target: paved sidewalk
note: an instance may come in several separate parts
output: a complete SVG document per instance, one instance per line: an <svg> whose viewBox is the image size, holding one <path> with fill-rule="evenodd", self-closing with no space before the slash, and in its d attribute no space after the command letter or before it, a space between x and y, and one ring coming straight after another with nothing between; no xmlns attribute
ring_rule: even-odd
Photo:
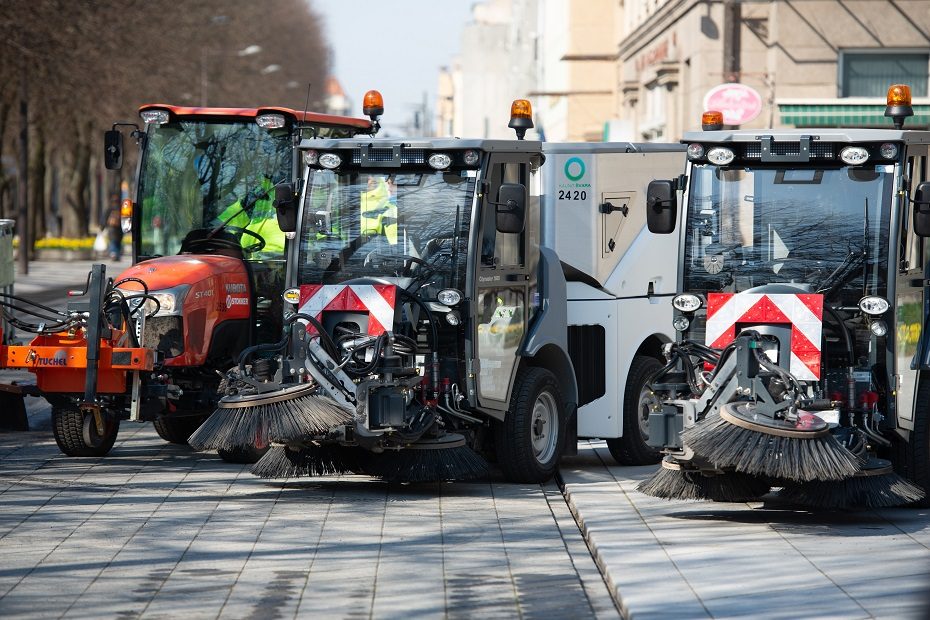
<svg viewBox="0 0 930 620"><path fill-rule="evenodd" d="M859 512L812 512L785 505L755 503L670 502L636 493L635 484L651 475L655 467L622 467L614 465L604 442L581 442L578 456L564 462L561 473L569 505L579 518L595 557L628 616L635 619L698 618L843 618L924 619L930 617L930 509L901 508Z"/></svg>
<svg viewBox="0 0 930 620"><path fill-rule="evenodd" d="M265 482L250 475L245 467L223 463L215 454L195 454L185 447L167 444L157 437L151 425L124 424L111 456L100 459L67 458L59 453L49 432L0 434L0 615L4 618L269 618L284 617L367 618L430 617L463 618L617 618L618 612L556 485L508 485L498 479L467 484L391 485L356 476Z"/></svg>

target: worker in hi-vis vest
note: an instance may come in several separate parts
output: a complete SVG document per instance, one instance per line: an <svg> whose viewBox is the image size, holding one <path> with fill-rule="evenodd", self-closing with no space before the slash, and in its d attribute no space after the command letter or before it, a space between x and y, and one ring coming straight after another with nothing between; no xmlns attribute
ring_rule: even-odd
<svg viewBox="0 0 930 620"><path fill-rule="evenodd" d="M275 191L271 179L265 176L257 188L247 196L247 200L254 200L254 205L249 209L248 204L244 205L242 200L238 200L230 205L219 215L218 220L229 225L245 229L255 233L264 240L265 244L260 252L266 254L278 254L283 256L285 243L285 233L281 231L277 221L277 214L273 204ZM240 240L241 247L246 248L256 243L257 239L247 234L242 234Z"/></svg>
<svg viewBox="0 0 930 620"><path fill-rule="evenodd" d="M383 235L391 245L396 245L398 236L397 221L398 214L395 181L392 176L384 177L372 175L368 177L368 190L361 193L360 198L360 235Z"/></svg>

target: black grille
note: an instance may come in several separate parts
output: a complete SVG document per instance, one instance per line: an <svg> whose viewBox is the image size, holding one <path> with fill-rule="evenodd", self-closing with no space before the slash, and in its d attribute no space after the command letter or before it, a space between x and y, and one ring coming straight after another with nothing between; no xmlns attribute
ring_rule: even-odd
<svg viewBox="0 0 930 620"><path fill-rule="evenodd" d="M178 316L162 316L160 317L153 317L146 320L142 342L143 346L157 349L163 352L167 358L179 356L184 352L184 335L182 318Z"/></svg>
<svg viewBox="0 0 930 620"><path fill-rule="evenodd" d="M836 147L835 143L823 142L811 142L810 147L810 157L820 159L831 159L835 157ZM772 142L771 146L771 150L774 155L781 156L799 156L801 153L800 142ZM762 147L760 142L746 143L744 154L745 159L754 159L761 160L762 154Z"/></svg>
<svg viewBox="0 0 930 620"><path fill-rule="evenodd" d="M400 164L421 164L425 163L425 153L424 149L401 149L400 154ZM368 161L373 163L382 162L393 162L393 148L368 148ZM353 149L352 154L352 164L361 164L362 160L361 153L361 149Z"/></svg>
<svg viewBox="0 0 930 620"><path fill-rule="evenodd" d="M605 348L605 328L600 325L568 326L568 345L569 353L574 370L579 393L578 398L578 407L582 406L604 396L606 387Z"/></svg>

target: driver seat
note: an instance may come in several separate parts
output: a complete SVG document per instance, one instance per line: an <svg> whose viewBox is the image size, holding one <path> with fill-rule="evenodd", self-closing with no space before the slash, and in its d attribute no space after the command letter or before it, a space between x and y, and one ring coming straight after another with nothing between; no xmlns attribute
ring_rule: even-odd
<svg viewBox="0 0 930 620"><path fill-rule="evenodd" d="M195 229L187 233L181 244L179 254L204 254L209 253L244 260L245 258L239 239L235 235L224 230L220 230L207 241L211 229Z"/></svg>

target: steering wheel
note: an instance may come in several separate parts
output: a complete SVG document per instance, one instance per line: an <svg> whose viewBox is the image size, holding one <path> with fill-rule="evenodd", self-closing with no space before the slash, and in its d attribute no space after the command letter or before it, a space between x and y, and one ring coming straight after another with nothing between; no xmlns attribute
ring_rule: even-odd
<svg viewBox="0 0 930 620"><path fill-rule="evenodd" d="M230 225L225 225L222 230L234 234L245 235L253 238L257 241L247 246L243 246L240 242L227 238L215 236L211 238L203 238L191 240L187 244L189 250L193 246L204 245L208 245L230 249L239 250L249 253L257 252L263 249L266 244L265 240L258 234L253 231L241 227Z"/></svg>
<svg viewBox="0 0 930 620"><path fill-rule="evenodd" d="M429 268L430 266L428 262L420 258L405 254L398 254L384 253L376 250L368 253L365 258L363 264L369 266L378 259L384 263L390 263L399 264L398 268L394 269L394 276L403 277L405 272L412 271L414 264L420 265L424 268Z"/></svg>

